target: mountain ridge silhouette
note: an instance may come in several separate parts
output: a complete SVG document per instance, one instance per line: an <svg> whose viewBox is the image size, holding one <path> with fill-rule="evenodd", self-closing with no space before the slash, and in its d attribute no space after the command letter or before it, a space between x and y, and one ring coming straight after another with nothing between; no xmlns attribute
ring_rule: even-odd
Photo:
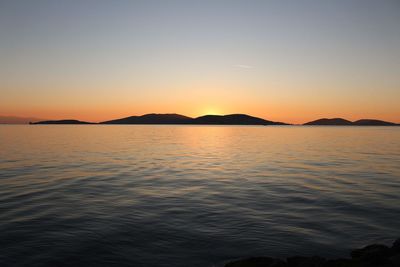
<svg viewBox="0 0 400 267"><path fill-rule="evenodd" d="M312 126L313 125L318 126L316 125L323 126L399 126L400 124L398 124L381 120L373 119L362 119L354 121L353 122L342 118L323 118L316 120L312 121L302 124L304 125L308 125Z"/></svg>
<svg viewBox="0 0 400 267"><path fill-rule="evenodd" d="M162 114L156 113L151 113L138 116L132 116L96 123L70 119L66 120L49 120L30 123L33 124L129 124L166 124L189 125L292 125L288 123L272 121L257 117L252 116L245 114L211 115L205 115L194 118L179 114L173 113L166 113ZM299 125L312 126L389 126L400 126L400 124L374 119L361 119L353 122L342 118L322 118Z"/></svg>
<svg viewBox="0 0 400 267"><path fill-rule="evenodd" d="M167 124L200 125L290 125L286 123L267 120L245 114L214 115L206 115L194 118L174 113L156 114L158 113L150 113L139 116L132 116L95 123L76 120L51 120L36 122L31 124Z"/></svg>
<svg viewBox="0 0 400 267"><path fill-rule="evenodd" d="M285 123L269 121L261 118L255 117L245 114L214 115L206 115L195 118L190 117L174 113L159 114L151 113L140 116L132 116L120 119L112 120L108 121L100 122L100 124L180 124L203 125L286 125Z"/></svg>
<svg viewBox="0 0 400 267"><path fill-rule="evenodd" d="M101 122L99 123L102 124L188 124L193 118L178 114L174 113L159 114L155 113L149 113L151 114L147 114L140 116L131 116L123 118L112 120Z"/></svg>

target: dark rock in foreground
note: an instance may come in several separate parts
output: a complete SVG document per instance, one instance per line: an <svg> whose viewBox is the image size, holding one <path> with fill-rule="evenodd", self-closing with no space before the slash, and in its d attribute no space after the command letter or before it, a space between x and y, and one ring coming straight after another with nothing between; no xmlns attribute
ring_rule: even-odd
<svg viewBox="0 0 400 267"><path fill-rule="evenodd" d="M225 267L400 267L400 237L393 244L390 248L388 246L377 244L369 245L363 248L350 251L351 258L341 259L327 259L316 256L308 257L298 256L290 257L285 260L278 259L267 257L257 257L233 261L226 264Z"/></svg>
<svg viewBox="0 0 400 267"><path fill-rule="evenodd" d="M262 267L266 266L271 267L281 267L287 266L285 262L283 260L271 258L269 257L255 257L253 258L252 258L240 260L226 264L225 267L244 267L248 266L255 267Z"/></svg>

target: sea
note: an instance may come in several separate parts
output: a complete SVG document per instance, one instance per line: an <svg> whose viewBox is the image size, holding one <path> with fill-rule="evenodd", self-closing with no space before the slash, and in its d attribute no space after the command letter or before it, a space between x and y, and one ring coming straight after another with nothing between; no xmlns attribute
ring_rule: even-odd
<svg viewBox="0 0 400 267"><path fill-rule="evenodd" d="M297 255L317 255L328 258L347 257L351 249L374 243L390 244L400 236L400 127L278 126L113 125L0 125L0 266L70 266L219 267L232 260L256 256L285 257Z"/></svg>

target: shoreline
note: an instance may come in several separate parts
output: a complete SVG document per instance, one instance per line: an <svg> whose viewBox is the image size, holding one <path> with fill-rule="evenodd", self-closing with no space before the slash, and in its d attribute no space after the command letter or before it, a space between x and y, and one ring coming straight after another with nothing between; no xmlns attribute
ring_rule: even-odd
<svg viewBox="0 0 400 267"><path fill-rule="evenodd" d="M327 259L323 257L317 256L306 257L304 256L292 256L285 259L275 258L264 256L266 257L256 257L234 260L226 263L223 267L376 267L400 267L400 238L397 238L390 247L382 244L374 244L368 245L362 248L351 250L350 257L346 258Z"/></svg>

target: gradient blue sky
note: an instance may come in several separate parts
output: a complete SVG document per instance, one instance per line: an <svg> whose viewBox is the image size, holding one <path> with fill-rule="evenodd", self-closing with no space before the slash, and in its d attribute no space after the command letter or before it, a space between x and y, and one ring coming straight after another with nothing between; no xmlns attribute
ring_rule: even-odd
<svg viewBox="0 0 400 267"><path fill-rule="evenodd" d="M335 1L308 0L288 1L217 1L151 1L93 1L40 1L0 0L0 115L31 116L49 119L70 118L97 121L152 112L175 112L193 116L209 113L225 114L232 113L247 113L268 119L297 123L321 117L376 118L400 122L400 1L339 0Z"/></svg>

